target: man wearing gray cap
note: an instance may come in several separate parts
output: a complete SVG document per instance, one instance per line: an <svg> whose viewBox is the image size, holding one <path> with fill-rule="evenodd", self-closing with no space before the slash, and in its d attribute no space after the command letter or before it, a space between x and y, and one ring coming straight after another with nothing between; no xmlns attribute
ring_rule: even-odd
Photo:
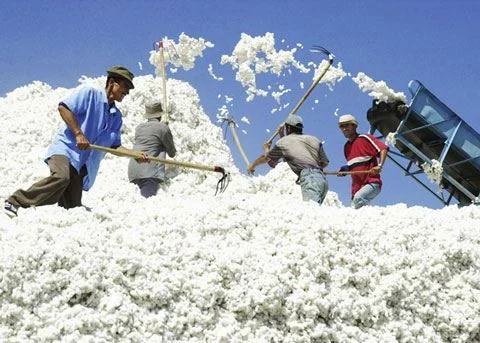
<svg viewBox="0 0 480 343"><path fill-rule="evenodd" d="M47 205L58 203L58 205L67 209L83 205L81 202L83 190L88 191L94 184L104 152L89 149L90 143L115 148L119 150L129 150L121 146L121 140L122 114L114 102L121 102L130 90L134 88L133 82L134 75L127 68L120 66L115 66L107 71L107 78L105 89L101 89L88 85L83 87L59 103L58 110L61 117L65 123L54 138L46 153L45 160L50 170L51 175L35 183L27 190L20 189L15 192L5 201L4 212L11 217L17 216L18 208Z"/></svg>
<svg viewBox="0 0 480 343"><path fill-rule="evenodd" d="M166 159L166 152L171 157L175 157L176 151L172 134L168 125L161 121L164 112L160 101L155 101L148 103L145 107L145 116L147 121L138 125L136 129L135 134L133 150L144 152L148 156L158 157L162 159ZM140 189L140 194L146 198L156 195L160 184L164 180L165 174L165 165L154 163L139 163L135 160L131 159L128 168L128 177L131 182L136 184Z"/></svg>
<svg viewBox="0 0 480 343"><path fill-rule="evenodd" d="M351 207L358 209L363 206L368 205L380 192L382 184L380 174L387 156L388 148L385 144L370 134L357 134L358 123L355 117L349 113L339 118L339 128L347 140L344 147L344 153L347 161L347 165L342 167L339 172L351 171L352 184L351 197L352 195ZM345 176L346 174L339 173L339 176ZM376 161L378 156L381 162Z"/></svg>
<svg viewBox="0 0 480 343"><path fill-rule="evenodd" d="M313 136L303 134L303 121L301 117L297 115L289 115L284 124L279 129L280 138L271 150L269 142L264 144L265 153L247 167L248 174L253 174L256 166L265 163L274 168L282 158L298 177L297 182L301 188L303 200L312 200L320 204L323 202L328 191L328 183L322 169L328 165L329 161L324 151L322 142L317 138ZM286 134L284 136L284 129Z"/></svg>

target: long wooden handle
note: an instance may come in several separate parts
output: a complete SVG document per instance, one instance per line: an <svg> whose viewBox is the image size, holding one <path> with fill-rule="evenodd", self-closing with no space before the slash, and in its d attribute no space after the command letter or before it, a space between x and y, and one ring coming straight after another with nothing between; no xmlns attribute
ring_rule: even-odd
<svg viewBox="0 0 480 343"><path fill-rule="evenodd" d="M279 134L279 130L277 129L273 135L265 142L267 144L271 144L274 138ZM281 126L285 124L283 122Z"/></svg>
<svg viewBox="0 0 480 343"><path fill-rule="evenodd" d="M363 170L361 171L334 171L336 172L330 171L324 171L323 173L326 175L339 175L346 174L344 175L361 174L367 174L371 172L368 170Z"/></svg>
<svg viewBox="0 0 480 343"><path fill-rule="evenodd" d="M141 152L133 151L134 150L128 151L120 151L116 149L103 146L96 145L94 144L90 144L88 149L93 149L113 154L114 155L123 157L127 157L136 158L134 159L142 158L143 156Z"/></svg>
<svg viewBox="0 0 480 343"><path fill-rule="evenodd" d="M300 100L294 108L290 113L292 115L296 114L296 113L300 107L311 93L316 86L327 72L330 67L333 63L333 55L329 55L329 63L327 67L314 81L307 91ZM278 130L274 131L276 132L264 143L271 144L274 138L279 134Z"/></svg>
<svg viewBox="0 0 480 343"><path fill-rule="evenodd" d="M162 121L167 124L168 124L169 121L168 112L167 93L166 88L166 67L164 58L164 54L163 39L159 44L160 54L161 70L162 74L163 96L163 107L164 113L162 116Z"/></svg>
<svg viewBox="0 0 480 343"><path fill-rule="evenodd" d="M323 72L322 74L317 77L307 91L294 108L291 112L291 114L296 114L297 111L311 93L316 86L327 72L332 64L333 64L333 59L330 59L327 67Z"/></svg>
<svg viewBox="0 0 480 343"><path fill-rule="evenodd" d="M183 162L172 160L168 160L162 159L155 157L147 156L147 160L154 162L168 164L177 166L202 170L209 171L219 172L225 174L225 170L221 167L215 166L210 166L195 164L187 162ZM117 156L129 157L137 159L139 158L143 158L142 152L134 151L119 151L116 149L106 147L92 144L90 144L89 148L113 154Z"/></svg>
<svg viewBox="0 0 480 343"><path fill-rule="evenodd" d="M231 122L230 120L229 125L232 131L232 134L236 143L237 146L244 160L247 165L247 167L250 163L241 144L237 135L235 127L235 124L232 120Z"/></svg>

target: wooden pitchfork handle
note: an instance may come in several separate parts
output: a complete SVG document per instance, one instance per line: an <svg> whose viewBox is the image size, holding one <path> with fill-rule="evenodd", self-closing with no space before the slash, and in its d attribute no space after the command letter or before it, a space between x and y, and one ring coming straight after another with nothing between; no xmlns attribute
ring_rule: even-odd
<svg viewBox="0 0 480 343"><path fill-rule="evenodd" d="M176 161L172 160L166 160L155 157L151 157L147 156L147 160L154 162L168 164L183 167L216 172L222 173L222 177L217 183L215 195L220 191L220 193L223 193L227 187L230 181L230 173L227 173L224 168L217 166L209 166L201 165L185 162ZM142 152L134 151L119 151L116 149L106 147L92 144L90 144L89 148L120 156L134 158L136 159L145 157Z"/></svg>
<svg viewBox="0 0 480 343"><path fill-rule="evenodd" d="M148 156L145 158L149 161L160 163L168 164L177 166L208 171L218 172L226 175L224 168L216 166L210 166L195 164L187 162L183 162L172 160L167 160L158 158L156 157ZM119 151L116 149L106 147L92 144L90 144L89 148L113 154L113 155L133 158L136 159L140 159L144 157L143 153L136 151Z"/></svg>
<svg viewBox="0 0 480 343"><path fill-rule="evenodd" d="M307 91L297 104L293 110L292 109L291 114L296 114L297 111L311 93L316 86L327 72L332 64L333 64L334 58L333 54L329 53L329 63L327 67L314 81Z"/></svg>
<svg viewBox="0 0 480 343"><path fill-rule="evenodd" d="M168 110L167 98L166 81L166 68L164 56L164 51L163 40L159 42L160 59L161 63L162 81L163 100L164 116L162 116L162 121L166 124L168 125L169 121Z"/></svg>
<svg viewBox="0 0 480 343"><path fill-rule="evenodd" d="M326 175L339 175L346 174L344 175L361 174L367 174L371 173L370 170L364 170L360 171L343 171L345 172L339 171L324 171L323 173Z"/></svg>
<svg viewBox="0 0 480 343"><path fill-rule="evenodd" d="M311 51L320 51L328 55L329 59L328 65L325 69L314 81L307 91L300 100L294 108L290 113L290 115L292 115L296 114L296 113L300 107L311 93L327 72L334 61L334 55L326 49L322 47L318 46L314 46L313 50ZM273 135L264 143L269 144L271 144L274 138L279 134L279 130L277 129ZM284 123L281 124L284 125Z"/></svg>
<svg viewBox="0 0 480 343"><path fill-rule="evenodd" d="M229 120L228 123L231 129L233 137L239 150L242 157L247 165L247 167L250 163L243 148L237 135L235 127L235 123L233 120Z"/></svg>

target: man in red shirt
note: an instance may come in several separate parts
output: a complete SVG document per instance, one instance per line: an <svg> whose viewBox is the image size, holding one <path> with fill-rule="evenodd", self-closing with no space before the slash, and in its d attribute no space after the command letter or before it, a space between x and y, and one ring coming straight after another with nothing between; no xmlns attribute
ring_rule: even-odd
<svg viewBox="0 0 480 343"><path fill-rule="evenodd" d="M380 173L383 167L388 151L388 147L382 142L370 134L357 134L358 123L353 115L348 114L339 117L339 128L347 139L344 148L344 154L348 164L339 171L350 171L352 179L352 198L351 207L357 209L370 203L380 192L382 184ZM345 176L346 174L339 174L339 176ZM380 162L376 161L379 156Z"/></svg>

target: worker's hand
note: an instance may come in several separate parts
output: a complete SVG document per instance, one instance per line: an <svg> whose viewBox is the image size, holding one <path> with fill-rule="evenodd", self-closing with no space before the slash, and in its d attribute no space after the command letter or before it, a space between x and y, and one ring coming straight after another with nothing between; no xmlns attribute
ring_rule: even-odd
<svg viewBox="0 0 480 343"><path fill-rule="evenodd" d="M253 164L249 164L247 168L247 172L249 175L253 175L255 171L255 166L254 168Z"/></svg>
<svg viewBox="0 0 480 343"><path fill-rule="evenodd" d="M348 165L343 165L345 166L341 166L338 172L337 176L339 177L343 177L347 175L348 174L342 172L346 172L350 170L348 169L350 169Z"/></svg>
<svg viewBox="0 0 480 343"><path fill-rule="evenodd" d="M141 157L134 159L139 163L150 163L150 160L147 155L143 152L141 152Z"/></svg>
<svg viewBox="0 0 480 343"><path fill-rule="evenodd" d="M76 142L76 146L81 150L85 150L89 148L90 144L89 140L87 138L83 133L84 132L80 132L75 135Z"/></svg>
<svg viewBox="0 0 480 343"><path fill-rule="evenodd" d="M283 124L279 126L277 130L278 134L280 138L284 136L285 134L285 128L284 124Z"/></svg>
<svg viewBox="0 0 480 343"><path fill-rule="evenodd" d="M266 141L263 145L264 152L267 153L268 153L269 149L270 151L271 143L267 142Z"/></svg>
<svg viewBox="0 0 480 343"><path fill-rule="evenodd" d="M370 174L376 175L381 173L382 169L382 167L378 166L376 166L370 169Z"/></svg>
<svg viewBox="0 0 480 343"><path fill-rule="evenodd" d="M266 162L271 168L275 168L279 162L279 160L274 160L267 158Z"/></svg>

